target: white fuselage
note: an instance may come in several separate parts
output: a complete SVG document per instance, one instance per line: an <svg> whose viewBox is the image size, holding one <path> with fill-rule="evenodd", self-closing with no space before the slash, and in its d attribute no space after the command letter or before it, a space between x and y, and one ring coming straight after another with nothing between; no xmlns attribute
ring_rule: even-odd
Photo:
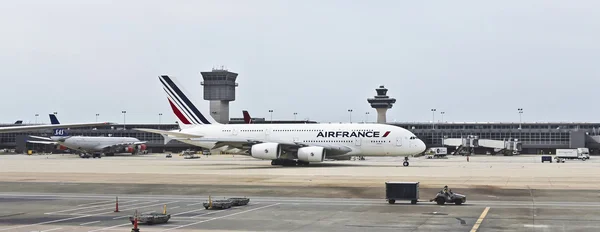
<svg viewBox="0 0 600 232"><path fill-rule="evenodd" d="M93 152L99 152L104 150L104 148L109 147L120 144L140 142L138 139L129 137L99 137L77 136L64 137L56 136L52 136L51 139L57 142L65 147L72 149L79 150L83 150Z"/></svg>
<svg viewBox="0 0 600 232"><path fill-rule="evenodd" d="M422 153L425 149L425 144L411 132L400 127L382 124L219 124L215 125L201 125L183 129L177 132L204 136L198 139L175 139L190 144L210 149L214 146L215 142L206 142L211 139L224 140L228 138L278 143L297 143L312 146L351 148L349 152L343 154L342 156L406 156Z"/></svg>

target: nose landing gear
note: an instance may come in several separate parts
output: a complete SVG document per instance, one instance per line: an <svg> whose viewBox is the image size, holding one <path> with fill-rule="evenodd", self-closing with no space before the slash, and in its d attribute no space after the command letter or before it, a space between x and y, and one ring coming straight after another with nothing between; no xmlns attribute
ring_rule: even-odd
<svg viewBox="0 0 600 232"><path fill-rule="evenodd" d="M403 167L404 166L406 167L409 166L409 162L408 161L409 159L407 155L406 157L404 157Z"/></svg>

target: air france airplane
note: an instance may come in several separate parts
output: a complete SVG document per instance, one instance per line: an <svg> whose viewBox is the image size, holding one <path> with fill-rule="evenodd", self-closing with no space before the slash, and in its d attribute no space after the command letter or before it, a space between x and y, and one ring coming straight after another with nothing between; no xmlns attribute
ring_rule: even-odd
<svg viewBox="0 0 600 232"><path fill-rule="evenodd" d="M271 160L271 165L307 165L314 162L322 162L326 159L341 160L348 160L352 156L408 156L422 153L427 146L411 132L401 127L382 124L351 124L346 123L336 124L219 124L208 114L201 111L193 105L180 86L174 78L165 75L158 77L172 109L179 120L181 130L167 131L151 129L136 129L142 131L160 134L165 138L165 142L175 139L184 142L197 145L209 149L215 149L225 147L243 150L248 155L258 159Z"/></svg>

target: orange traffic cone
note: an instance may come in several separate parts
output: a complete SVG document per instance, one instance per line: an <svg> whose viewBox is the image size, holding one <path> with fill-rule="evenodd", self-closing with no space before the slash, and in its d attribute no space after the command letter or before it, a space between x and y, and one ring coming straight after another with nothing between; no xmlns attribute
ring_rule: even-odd
<svg viewBox="0 0 600 232"><path fill-rule="evenodd" d="M133 222L134 227L132 228L131 232L138 232L140 231L138 227L138 220L137 209L134 216L134 224Z"/></svg>

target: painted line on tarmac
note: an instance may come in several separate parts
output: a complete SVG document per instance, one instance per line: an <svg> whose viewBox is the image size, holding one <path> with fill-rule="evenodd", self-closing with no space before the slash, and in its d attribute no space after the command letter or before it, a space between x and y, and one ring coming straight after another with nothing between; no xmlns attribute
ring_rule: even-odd
<svg viewBox="0 0 600 232"><path fill-rule="evenodd" d="M276 204L273 204L257 208L247 210L219 217L216 217L209 219L188 224L175 227L160 231L162 232L174 230L190 226L198 224L215 220L229 217L245 213L262 209L274 206L279 205L279 203L274 203Z"/></svg>
<svg viewBox="0 0 600 232"><path fill-rule="evenodd" d="M172 214L172 218L174 216L182 215L184 214L200 211L205 210L207 209L203 209L204 208L200 209L193 210L182 212L176 214Z"/></svg>
<svg viewBox="0 0 600 232"><path fill-rule="evenodd" d="M196 205L203 204L203 202L198 203L189 204L186 206L192 206Z"/></svg>
<svg viewBox="0 0 600 232"><path fill-rule="evenodd" d="M145 204L149 204L157 202L159 202L159 200L154 200L156 201L143 202L132 204L124 205L119 207L119 208L121 212L121 208L126 208L134 206L144 205ZM77 213L84 214L92 212L99 211L115 209L114 205L113 207L107 208L103 208L99 209L89 210L81 212L77 212Z"/></svg>
<svg viewBox="0 0 600 232"><path fill-rule="evenodd" d="M490 207L486 207L476 222L472 228L470 232L476 232L480 226L487 214L488 214Z"/></svg>
<svg viewBox="0 0 600 232"><path fill-rule="evenodd" d="M53 229L45 230L39 232L48 232L63 229L61 228L55 228Z"/></svg>
<svg viewBox="0 0 600 232"><path fill-rule="evenodd" d="M92 202L90 203L77 205L77 207L89 206L94 205L105 204L109 203L113 203L115 201L111 200L105 200L107 201L96 202Z"/></svg>
<svg viewBox="0 0 600 232"><path fill-rule="evenodd" d="M43 213L46 214L51 214L62 213L72 211L80 210L84 209L88 209L100 207L104 207L112 205L114 206L115 202L111 203L113 204L107 204L91 206L75 208L64 210L51 212ZM128 201L122 203L129 203L134 202L139 200L131 200L133 201Z"/></svg>
<svg viewBox="0 0 600 232"><path fill-rule="evenodd" d="M130 217L130 215L123 215L125 216L120 216L112 218L113 220L125 218Z"/></svg>
<svg viewBox="0 0 600 232"><path fill-rule="evenodd" d="M60 219L49 221L32 224L26 225L17 226L13 227L5 228L0 229L0 231L9 231L9 230L13 231L16 229L18 229L33 226L49 224L59 222L74 220L76 219L103 215L109 214L115 212L106 212L102 213L90 214L86 215L68 218ZM158 203L160 204L156 204L144 206L137 208L124 209L124 210L128 210L144 208L161 205L164 203ZM166 204L175 203L179 201L174 201L165 203L164 204Z"/></svg>
<svg viewBox="0 0 600 232"><path fill-rule="evenodd" d="M102 221L91 221L93 222L89 222L80 224L81 226L86 225L93 224L101 222Z"/></svg>
<svg viewBox="0 0 600 232"><path fill-rule="evenodd" d="M94 230L87 231L90 232L92 232L105 230L109 230L115 228L124 226L129 225L131 225L131 223L126 223L118 225L117 225L103 228Z"/></svg>

